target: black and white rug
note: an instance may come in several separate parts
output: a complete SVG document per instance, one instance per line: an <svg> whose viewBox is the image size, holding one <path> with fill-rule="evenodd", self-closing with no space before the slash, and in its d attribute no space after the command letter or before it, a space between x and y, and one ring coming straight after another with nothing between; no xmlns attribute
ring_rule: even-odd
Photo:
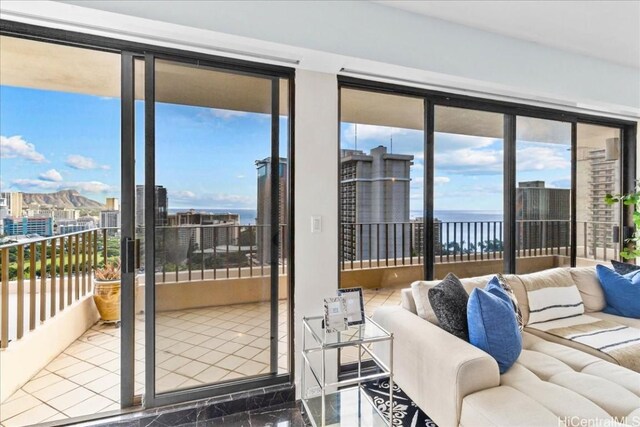
<svg viewBox="0 0 640 427"><path fill-rule="evenodd" d="M438 427L396 384L394 384L393 393L393 425L405 427ZM389 381L388 380L381 380L373 381L363 384L364 390L371 398L380 411L388 417L389 411Z"/></svg>

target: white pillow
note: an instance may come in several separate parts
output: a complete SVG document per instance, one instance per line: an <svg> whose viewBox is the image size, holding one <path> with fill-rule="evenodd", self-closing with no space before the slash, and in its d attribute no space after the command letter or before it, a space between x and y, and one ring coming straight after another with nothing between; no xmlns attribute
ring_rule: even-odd
<svg viewBox="0 0 640 427"><path fill-rule="evenodd" d="M541 287L540 288L526 291L529 305L529 314L528 325L546 322L553 320L581 316L584 312L584 304L577 286L575 284L567 286Z"/></svg>
<svg viewBox="0 0 640 427"><path fill-rule="evenodd" d="M428 290L435 286L437 282L416 281L411 284L411 288L418 316L426 320L435 325L439 325L437 318L431 306L428 296Z"/></svg>

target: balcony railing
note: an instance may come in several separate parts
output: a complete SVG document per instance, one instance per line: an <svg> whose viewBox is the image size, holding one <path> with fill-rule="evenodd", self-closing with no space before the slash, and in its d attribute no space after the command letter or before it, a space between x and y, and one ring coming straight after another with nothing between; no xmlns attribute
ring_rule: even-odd
<svg viewBox="0 0 640 427"><path fill-rule="evenodd" d="M179 282L197 280L216 280L220 279L264 277L270 275L271 249L271 226L267 225L188 225L156 227L156 283ZM279 227L278 269L280 274L287 274L287 238L288 226L282 223Z"/></svg>
<svg viewBox="0 0 640 427"><path fill-rule="evenodd" d="M120 240L115 229L102 228L31 240L23 243L10 243L0 246L0 309L0 348L7 348L10 336L20 339L47 319L52 318L82 297L93 292L93 270L108 260L120 260ZM186 283L194 281L260 278L270 276L271 242L270 227L257 225L182 225L156 228L156 283ZM341 266L343 270L423 264L424 258L423 224L414 222L400 223L342 224ZM502 258L504 226L501 221L477 222L437 222L433 245L437 263L469 262ZM519 256L569 255L569 221L519 221L516 228ZM577 227L578 239L577 256L595 259L617 258L617 249L612 237L617 229L614 223L580 222ZM287 224L279 227L281 243L278 252L278 274L287 274Z"/></svg>
<svg viewBox="0 0 640 427"><path fill-rule="evenodd" d="M421 265L424 261L424 228L421 222L401 222L397 223L342 223L341 228L341 269L347 270L406 265ZM434 223L434 233L433 244L436 263L491 260L502 259L504 255L504 226L502 221L438 222ZM554 255L570 256L570 220L522 220L516 222L516 256L523 257ZM599 260L618 259L618 244L614 241L618 231L618 224L611 222L578 222L576 255L580 257Z"/></svg>
<svg viewBox="0 0 640 427"><path fill-rule="evenodd" d="M92 273L95 266L103 265L108 256L107 247L108 229L93 229L43 238L36 238L23 243L8 243L0 246L0 279L1 283L0 300L1 313L0 322L0 348L7 348L9 341L9 328L12 317L15 321L15 333L16 339L22 338L27 330L32 332L39 323L53 317L82 297L92 292ZM10 300L15 299L15 307L10 307ZM110 255L117 258L119 253ZM25 295L29 296L25 305Z"/></svg>

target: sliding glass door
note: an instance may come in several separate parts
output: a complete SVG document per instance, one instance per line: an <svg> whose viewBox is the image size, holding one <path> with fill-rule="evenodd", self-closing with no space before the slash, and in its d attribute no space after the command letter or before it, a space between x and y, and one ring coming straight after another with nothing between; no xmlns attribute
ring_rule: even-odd
<svg viewBox="0 0 640 427"><path fill-rule="evenodd" d="M129 121L123 119L123 146L128 176L123 176L123 225L124 277L129 282L128 295L136 305L124 336L134 336L133 329L140 327L144 341L130 339L127 346L143 348L144 358L129 363L145 368L122 387L132 395L144 388L144 406L155 406L288 381L289 365L289 259L287 242L289 238L289 80L281 77L205 66L200 62L131 55L124 59L131 69L122 69L131 79L129 86L123 84Z"/></svg>

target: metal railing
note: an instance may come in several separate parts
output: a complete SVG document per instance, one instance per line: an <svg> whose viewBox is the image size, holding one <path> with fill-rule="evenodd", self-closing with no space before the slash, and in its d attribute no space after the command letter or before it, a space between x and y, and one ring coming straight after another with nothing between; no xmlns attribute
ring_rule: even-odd
<svg viewBox="0 0 640 427"><path fill-rule="evenodd" d="M424 225L420 222L400 222L396 223L341 223L341 246L340 256L341 268L345 270L408 265L421 265L424 261ZM433 245L436 263L475 261L503 259L504 254L504 226L502 221L487 221L445 222L435 221L434 227ZM521 220L516 222L516 256L521 257L552 255L571 256L570 234L570 220ZM618 223L608 222L578 222L576 229L578 233L577 240L576 254L585 258L600 260L618 259L618 244L614 237L618 231Z"/></svg>
<svg viewBox="0 0 640 427"><path fill-rule="evenodd" d="M48 237L32 239L23 243L17 242L10 242L0 246L0 306L1 310L0 323L0 348L7 348L9 341L9 327L11 317L15 320L16 329L15 334L17 340L25 335L25 327L30 331L34 330L40 322L53 317L82 297L92 292L92 272L95 267L104 263L108 256L107 249L108 228L87 230ZM11 294L15 294L15 311L10 306ZM27 301L25 305L25 294Z"/></svg>
<svg viewBox="0 0 640 427"><path fill-rule="evenodd" d="M235 278L265 277L270 275L271 249L271 225L226 225L214 224L212 225L188 225L156 227L156 263L155 270L157 283L176 282L199 280L213 280ZM287 240L288 226L282 223L279 227L278 267L280 274L287 274Z"/></svg>

